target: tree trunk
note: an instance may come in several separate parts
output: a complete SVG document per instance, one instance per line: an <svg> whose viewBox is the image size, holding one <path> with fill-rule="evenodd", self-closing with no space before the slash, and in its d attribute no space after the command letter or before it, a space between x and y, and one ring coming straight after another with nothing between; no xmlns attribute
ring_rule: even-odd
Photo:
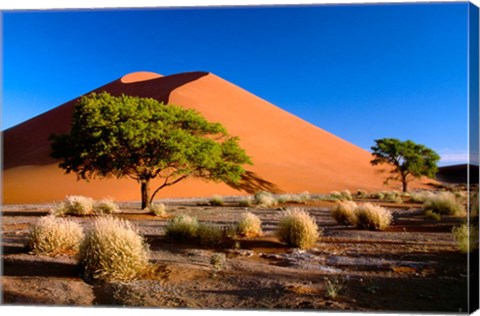
<svg viewBox="0 0 480 316"><path fill-rule="evenodd" d="M407 175L402 175L402 180L403 192L407 192Z"/></svg>
<svg viewBox="0 0 480 316"><path fill-rule="evenodd" d="M144 179L146 180L141 180L141 208L142 210L150 206L149 193L149 179Z"/></svg>

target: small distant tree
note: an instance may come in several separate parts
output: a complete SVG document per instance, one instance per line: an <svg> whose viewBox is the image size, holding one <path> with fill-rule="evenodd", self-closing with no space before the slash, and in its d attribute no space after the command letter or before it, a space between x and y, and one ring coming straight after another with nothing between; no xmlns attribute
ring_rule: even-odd
<svg viewBox="0 0 480 316"><path fill-rule="evenodd" d="M386 184L391 180L396 180L402 182L403 192L407 192L407 186L410 181L421 176L434 177L437 171L437 166L440 156L433 150L409 140L403 142L397 139L392 138L376 139L376 146L371 147L374 158L371 162L372 165L388 164L391 168L384 170L390 173L385 182Z"/></svg>
<svg viewBox="0 0 480 316"><path fill-rule="evenodd" d="M182 108L174 105L166 105L154 99L122 95L119 98L104 92L99 94L93 93L80 99L74 109L71 131L65 135L51 135L52 157L62 161L58 165L68 173L75 172L78 178L88 180L98 177L103 178L114 177L119 178L128 177L140 182L142 209L149 206L160 189L193 177L236 185L245 171L242 166L251 162L245 151L239 145L239 139L228 135L227 131L221 124L209 122L196 111ZM163 178L163 183L150 194L150 181L156 178Z"/></svg>

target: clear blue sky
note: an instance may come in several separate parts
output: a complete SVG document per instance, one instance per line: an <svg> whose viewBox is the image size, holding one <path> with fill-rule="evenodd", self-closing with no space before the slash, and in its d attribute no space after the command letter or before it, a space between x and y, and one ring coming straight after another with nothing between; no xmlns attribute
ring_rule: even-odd
<svg viewBox="0 0 480 316"><path fill-rule="evenodd" d="M145 70L166 75L195 70L209 71L318 126L367 150L374 144L374 139L389 137L414 140L436 150L443 158L442 164L463 163L467 148L467 3L358 5L329 5L281 7L168 9L3 12L3 55L4 61L2 131L131 72Z"/></svg>

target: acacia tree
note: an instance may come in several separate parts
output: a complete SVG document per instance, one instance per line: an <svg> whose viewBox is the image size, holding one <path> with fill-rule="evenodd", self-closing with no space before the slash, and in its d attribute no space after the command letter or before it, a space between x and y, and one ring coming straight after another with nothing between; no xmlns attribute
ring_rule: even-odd
<svg viewBox="0 0 480 316"><path fill-rule="evenodd" d="M239 138L230 136L221 124L209 122L196 111L162 103L154 99L122 95L119 98L104 92L82 97L75 106L71 129L68 134L51 136L51 157L62 160L58 165L68 173L74 172L79 179L89 180L97 177L104 178L114 177L119 178L128 177L140 182L142 209L151 205L155 196L161 189L192 177L230 184L237 184L245 171L242 166L251 162L245 151L239 145ZM150 180L160 177L164 181L150 195Z"/></svg>
<svg viewBox="0 0 480 316"><path fill-rule="evenodd" d="M371 147L374 158L371 162L372 165L386 164L392 167L384 170L382 170L390 173L385 182L386 184L391 180L397 180L402 182L403 192L407 192L407 185L411 180L422 177L420 176L434 177L437 171L437 163L441 157L435 151L422 145L409 140L403 142L394 138L375 139L376 146Z"/></svg>

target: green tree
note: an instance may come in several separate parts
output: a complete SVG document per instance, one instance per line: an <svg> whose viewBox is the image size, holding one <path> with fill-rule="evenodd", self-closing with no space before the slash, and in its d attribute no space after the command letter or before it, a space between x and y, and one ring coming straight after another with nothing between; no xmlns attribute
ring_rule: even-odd
<svg viewBox="0 0 480 316"><path fill-rule="evenodd" d="M97 177L104 178L114 177L119 178L128 177L140 182L142 209L150 205L158 191L188 178L195 177L234 185L238 183L245 171L242 166L251 162L245 151L239 145L239 138L230 136L221 124L209 122L194 110L189 110L173 105L166 105L150 98L143 98L123 95L118 98L105 92L98 94L93 93L80 99L74 109L71 131L67 134L51 136L51 157L62 160L58 165L68 173L74 172L79 179L89 180ZM155 178L163 179L162 184L150 194L150 181Z"/></svg>
<svg viewBox="0 0 480 316"><path fill-rule="evenodd" d="M403 142L397 139L392 138L376 139L376 146L371 147L374 158L371 162L372 165L386 164L391 167L384 170L390 173L385 182L386 184L391 180L396 180L401 181L403 188L403 192L407 192L407 186L410 181L421 176L434 177L437 171L437 163L441 157L433 150L409 140Z"/></svg>

